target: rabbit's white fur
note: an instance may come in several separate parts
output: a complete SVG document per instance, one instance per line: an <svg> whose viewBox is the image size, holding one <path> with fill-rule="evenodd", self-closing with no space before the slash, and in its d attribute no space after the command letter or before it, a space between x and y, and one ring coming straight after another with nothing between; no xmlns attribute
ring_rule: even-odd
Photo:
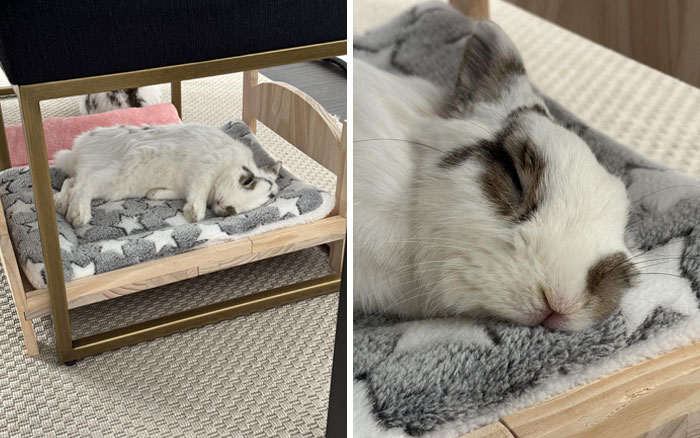
<svg viewBox="0 0 700 438"><path fill-rule="evenodd" d="M260 169L255 164L252 151L217 128L195 124L182 124L138 128L131 126L100 128L83 134L75 140L73 149L58 152L55 157L56 165L71 176L64 181L61 191L55 195L56 210L76 227L85 226L91 219L90 203L93 198L100 198L110 200L147 196L152 199L187 199L183 214L189 222L203 220L207 204L220 216L246 212L263 204L276 195L279 189L275 181L279 168L279 163L274 168Z"/></svg>
<svg viewBox="0 0 700 438"><path fill-rule="evenodd" d="M624 184L601 166L585 143L576 135L536 111L524 111L517 120L518 129L525 131L545 165L540 185L538 207L531 218L516 225L498 213L479 182L486 170L478 160L467 160L452 169L439 166L450 151L485 140L493 141L519 108L544 104L523 74L502 84L498 99L475 103L463 117L445 117L444 108L451 95L423 79L394 75L355 59L354 104L354 302L357 310L389 312L412 316L452 315L493 316L528 325L543 324L565 330L583 329L603 320L611 311L601 311L596 300L608 299L593 296L589 285L592 267L611 254L628 255L623 238L629 206ZM499 49L510 56L514 50L505 41ZM481 23L482 31L495 32L491 24Z"/></svg>

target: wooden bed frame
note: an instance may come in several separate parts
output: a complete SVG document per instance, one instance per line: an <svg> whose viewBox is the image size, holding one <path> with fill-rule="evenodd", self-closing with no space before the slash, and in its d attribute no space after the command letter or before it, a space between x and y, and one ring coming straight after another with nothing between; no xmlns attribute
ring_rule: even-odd
<svg viewBox="0 0 700 438"><path fill-rule="evenodd" d="M700 438L700 342L627 368L587 384L579 386L547 400L505 417L496 422L464 435L459 438L530 438L539 437L558 438L573 437L590 438L603 437L625 438L630 437L663 438ZM454 7L467 15L477 19L488 18L488 0L449 0Z"/></svg>
<svg viewBox="0 0 700 438"><path fill-rule="evenodd" d="M347 125L340 126L316 101L301 91L287 84L276 82L258 84L257 68L336 56L346 53L345 40L216 60L101 76L38 84L14 86L0 89L0 95L16 94L19 99L33 184L48 286L38 290L31 286L21 270L8 231L4 211L0 207L0 251L29 355L38 355L37 340L31 319L48 314L53 315L59 361L65 363L87 356L244 314L338 290L346 233L346 167ZM40 107L41 100L170 82L172 101L181 115L181 81L244 70L243 103L243 119L255 133L256 121L260 121L337 176L335 208L328 217L311 223L289 227L238 240L154 260L117 270L65 283L64 279ZM321 244L330 245L330 262L335 274L218 303L74 340L71 333L68 309L109 299ZM0 166L4 169L11 167L2 118L0 111Z"/></svg>

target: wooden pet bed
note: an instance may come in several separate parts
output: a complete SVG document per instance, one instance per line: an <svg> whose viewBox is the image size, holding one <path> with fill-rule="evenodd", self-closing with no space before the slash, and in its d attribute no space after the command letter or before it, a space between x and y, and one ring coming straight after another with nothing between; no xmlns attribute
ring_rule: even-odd
<svg viewBox="0 0 700 438"><path fill-rule="evenodd" d="M35 291L19 268L2 207L0 210L0 250L29 356L38 354L37 340L31 320L44 315L53 314L59 360L63 363L108 350L200 326L212 322L339 290L346 229L346 124L341 128L320 104L298 89L283 83L258 83L257 68L329 57L346 53L346 41L338 41L216 60L85 78L3 88L0 95L18 95L29 159L48 287ZM255 133L258 120L337 176L335 207L330 216L312 223L295 226L159 259L69 282L64 282L56 219L39 104L41 100L170 82L173 103L181 114L181 80L217 75L244 70L243 119ZM72 339L68 309L122 296L205 274L322 244L330 245L330 264L336 274L258 293L140 323L79 339ZM3 169L10 168L9 153L0 112L0 164Z"/></svg>

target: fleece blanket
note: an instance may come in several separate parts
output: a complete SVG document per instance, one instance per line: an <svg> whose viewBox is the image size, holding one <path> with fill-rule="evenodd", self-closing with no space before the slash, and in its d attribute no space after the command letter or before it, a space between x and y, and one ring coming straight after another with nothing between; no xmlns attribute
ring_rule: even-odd
<svg viewBox="0 0 700 438"><path fill-rule="evenodd" d="M145 107L121 109L96 114L66 117L55 117L44 119L43 123L47 155L51 159L49 163L53 164L53 157L57 151L72 148L73 140L83 133L99 127L108 127L122 125L142 126L143 124L152 125L177 124L182 123L175 108L171 103L164 103ZM28 162L25 139L22 125L10 125L5 127L12 167L26 166Z"/></svg>
<svg viewBox="0 0 700 438"><path fill-rule="evenodd" d="M76 229L61 215L57 215L57 220L65 280L69 281L137 264L146 261L294 225L321 219L333 211L334 197L329 193L318 189L300 180L283 168L279 174L277 182L280 188L278 196L266 204L247 213L221 218L208 209L204 220L196 223L187 222L182 213L185 200L149 200L145 198L135 198L115 201L93 200L92 205L93 220L87 226ZM33 286L37 288L46 287L45 271L29 169L21 166L0 172L0 195L12 241L17 252L18 262ZM274 163L274 159L268 155L247 126L241 121L234 120L221 127L226 133L252 149L256 163L260 166ZM51 181L54 191L59 191L67 176L61 169L50 167Z"/></svg>
<svg viewBox="0 0 700 438"><path fill-rule="evenodd" d="M623 145L590 128L554 101L545 99L555 119L576 132L585 140L604 167L624 181L633 207L626 238L644 273L638 285L627 293L618 311L601 325L582 332L562 332L540 327L526 327L503 322L477 322L463 319L402 320L390 315L355 313L354 318L354 429L356 437L394 437L403 436L456 437L575 386L691 342L700 338L700 184L694 179L647 160ZM355 56L395 73L420 76L444 87L452 87L455 82L465 42L471 32L473 21L441 3L425 3L412 9L384 25L355 38Z"/></svg>

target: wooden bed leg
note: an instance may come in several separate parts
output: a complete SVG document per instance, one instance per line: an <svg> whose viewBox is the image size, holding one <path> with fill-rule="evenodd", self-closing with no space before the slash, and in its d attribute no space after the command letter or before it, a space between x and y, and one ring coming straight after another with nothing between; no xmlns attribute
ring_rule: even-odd
<svg viewBox="0 0 700 438"><path fill-rule="evenodd" d="M329 262L333 271L337 273L341 273L343 264L343 260L345 245L345 239L330 243L328 245L330 249Z"/></svg>
<svg viewBox="0 0 700 438"><path fill-rule="evenodd" d="M254 117L255 112L254 108L256 104L254 100L254 89L258 82L258 70L252 70L250 71L244 71L243 76L243 92L242 115L242 119L255 135L257 131L256 120Z"/></svg>
<svg viewBox="0 0 700 438"><path fill-rule="evenodd" d="M4 125L4 121L1 106L0 108L0 170L4 170L11 167L11 163L10 156L6 134Z"/></svg>
<svg viewBox="0 0 700 438"><path fill-rule="evenodd" d="M489 19L489 0L449 0L449 2L453 7L469 17L476 19Z"/></svg>
<svg viewBox="0 0 700 438"><path fill-rule="evenodd" d="M343 163L341 173L337 175L336 194L336 201L333 215L339 215L347 218L347 191L346 187L347 183L347 121L344 121L343 126L340 145L342 153L342 157ZM345 239L328 244L330 248L330 265L335 272L340 273L342 269L345 246Z"/></svg>
<svg viewBox="0 0 700 438"><path fill-rule="evenodd" d="M2 204L0 202L0 256L6 279L10 289L23 336L28 356L34 356L38 354L38 345L36 336L32 321L26 317L27 301L26 294L21 277L21 273L10 237Z"/></svg>
<svg viewBox="0 0 700 438"><path fill-rule="evenodd" d="M182 100L181 85L181 81L171 81L171 103L176 107L179 117L182 118Z"/></svg>
<svg viewBox="0 0 700 438"><path fill-rule="evenodd" d="M35 356L39 354L38 343L35 330L32 321L24 318L24 315L18 315L21 329L24 338L26 350L28 356Z"/></svg>

